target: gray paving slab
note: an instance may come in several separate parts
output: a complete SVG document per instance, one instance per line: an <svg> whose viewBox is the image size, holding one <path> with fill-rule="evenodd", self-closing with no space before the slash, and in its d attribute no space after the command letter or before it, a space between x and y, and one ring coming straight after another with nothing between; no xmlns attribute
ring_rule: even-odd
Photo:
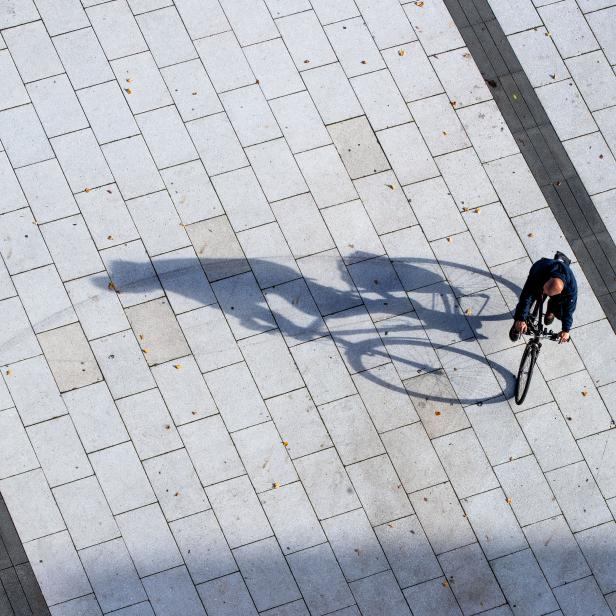
<svg viewBox="0 0 616 616"><path fill-rule="evenodd" d="M216 579L198 586L197 588L203 604L206 608L209 614L217 616L230 616L238 612L246 614L248 616L256 616L257 612L252 599L240 574L236 573L231 575Z"/></svg>
<svg viewBox="0 0 616 616"><path fill-rule="evenodd" d="M573 616L582 615L581 609L589 609L599 616L605 615L609 616L610 609L607 604L596 582L592 576L590 576L554 590L555 595L563 609L565 614L570 614ZM580 608L583 604L584 608Z"/></svg>
<svg viewBox="0 0 616 616"><path fill-rule="evenodd" d="M180 610L200 616L205 616L205 611L196 589L185 567L179 567L150 576L143 581L148 593L152 606L158 611L165 611Z"/></svg>

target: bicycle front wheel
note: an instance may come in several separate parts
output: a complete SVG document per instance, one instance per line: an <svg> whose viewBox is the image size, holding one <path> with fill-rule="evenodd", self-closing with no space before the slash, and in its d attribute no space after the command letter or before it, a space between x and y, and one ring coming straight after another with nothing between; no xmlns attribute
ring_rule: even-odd
<svg viewBox="0 0 616 616"><path fill-rule="evenodd" d="M516 404L521 405L524 401L528 392L535 364L537 359L538 351L534 345L530 343L526 345L520 364L516 381L515 390L515 398Z"/></svg>

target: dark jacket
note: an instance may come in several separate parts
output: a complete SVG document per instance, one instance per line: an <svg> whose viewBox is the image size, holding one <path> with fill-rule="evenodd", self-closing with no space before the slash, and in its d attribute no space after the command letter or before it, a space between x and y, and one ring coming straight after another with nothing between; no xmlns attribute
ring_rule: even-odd
<svg viewBox="0 0 616 616"><path fill-rule="evenodd" d="M555 314L562 320L562 327L563 331L569 331L573 323L573 314L575 310L577 301L577 285L575 277L570 267L562 261L548 258L543 258L532 265L520 296L514 315L515 320L525 320L529 314L534 299L542 293L542 287L549 278L561 278L565 285L562 293L552 298L561 308L560 314Z"/></svg>

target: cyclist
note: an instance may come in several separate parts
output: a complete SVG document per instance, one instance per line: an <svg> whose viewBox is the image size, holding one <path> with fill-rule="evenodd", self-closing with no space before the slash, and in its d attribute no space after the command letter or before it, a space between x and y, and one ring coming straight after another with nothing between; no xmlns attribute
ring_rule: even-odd
<svg viewBox="0 0 616 616"><path fill-rule="evenodd" d="M557 252L553 259L543 258L533 264L523 288L514 315L514 323L509 332L510 339L515 343L527 329L526 319L530 312L534 300L542 294L549 297L547 308L544 318L545 325L550 325L557 317L562 323L562 329L559 334L559 343L568 341L572 324L577 301L577 285L575 277L570 267L571 260L561 252Z"/></svg>

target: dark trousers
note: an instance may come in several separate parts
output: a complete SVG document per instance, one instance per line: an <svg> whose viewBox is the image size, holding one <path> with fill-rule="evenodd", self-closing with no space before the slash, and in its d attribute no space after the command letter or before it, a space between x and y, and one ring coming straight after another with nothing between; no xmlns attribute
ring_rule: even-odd
<svg viewBox="0 0 616 616"><path fill-rule="evenodd" d="M562 304L561 300L559 296L554 296L549 298L545 312L546 314L550 313L554 314L557 319L562 320Z"/></svg>

